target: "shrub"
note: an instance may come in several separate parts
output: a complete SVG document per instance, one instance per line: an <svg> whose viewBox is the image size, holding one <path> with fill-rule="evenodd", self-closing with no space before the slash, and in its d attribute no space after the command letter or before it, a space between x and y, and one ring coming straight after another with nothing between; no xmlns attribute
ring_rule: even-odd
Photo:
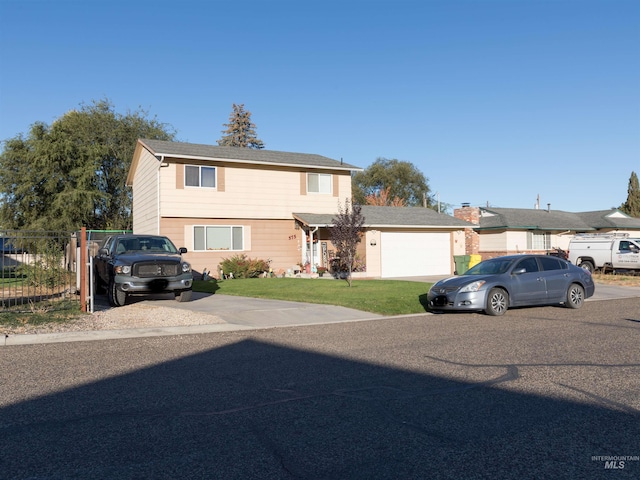
<svg viewBox="0 0 640 480"><path fill-rule="evenodd" d="M240 254L223 260L218 266L218 270L224 272L225 276L232 273L234 278L255 278L264 272L269 271L269 261L257 259L251 259L244 254Z"/></svg>
<svg viewBox="0 0 640 480"><path fill-rule="evenodd" d="M23 264L17 267L15 271L15 275L26 279L26 284L33 287L51 288L68 285L75 274L67 271L62 266L63 253L49 245L43 252L38 254L35 260L30 264Z"/></svg>

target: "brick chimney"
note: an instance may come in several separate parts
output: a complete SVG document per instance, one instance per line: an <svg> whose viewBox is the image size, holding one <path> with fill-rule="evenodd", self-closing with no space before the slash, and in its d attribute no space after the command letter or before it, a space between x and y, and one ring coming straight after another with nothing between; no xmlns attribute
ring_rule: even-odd
<svg viewBox="0 0 640 480"><path fill-rule="evenodd" d="M467 203L463 203L461 208L454 210L454 217L479 226L480 220L480 209L477 207L472 207ZM479 254L479 235L471 228L465 228L465 255Z"/></svg>

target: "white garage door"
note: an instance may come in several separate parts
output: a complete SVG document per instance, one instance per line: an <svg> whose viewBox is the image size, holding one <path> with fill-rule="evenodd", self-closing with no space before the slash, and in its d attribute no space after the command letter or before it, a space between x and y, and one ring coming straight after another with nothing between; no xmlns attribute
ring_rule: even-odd
<svg viewBox="0 0 640 480"><path fill-rule="evenodd" d="M382 277L395 277L437 275L447 275L451 273L451 257L450 233L415 233L381 232L381 247Z"/></svg>

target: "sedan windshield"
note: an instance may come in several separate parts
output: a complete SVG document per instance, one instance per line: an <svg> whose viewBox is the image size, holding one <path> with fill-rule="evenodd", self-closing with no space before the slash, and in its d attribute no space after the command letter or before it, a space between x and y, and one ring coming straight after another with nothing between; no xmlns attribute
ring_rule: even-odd
<svg viewBox="0 0 640 480"><path fill-rule="evenodd" d="M497 258L484 261L472 267L462 275L479 275L498 274L502 274L506 272L514 260L512 259Z"/></svg>

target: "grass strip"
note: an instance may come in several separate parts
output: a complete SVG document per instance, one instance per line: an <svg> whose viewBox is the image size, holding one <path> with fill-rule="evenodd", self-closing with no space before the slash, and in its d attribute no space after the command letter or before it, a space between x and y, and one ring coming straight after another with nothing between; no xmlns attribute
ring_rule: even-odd
<svg viewBox="0 0 640 480"><path fill-rule="evenodd" d="M253 278L251 279L242 279L194 281L193 291L260 298L334 305L385 315L394 315L424 313L426 309L426 296L431 283L390 280L353 280L351 288L345 280L318 278Z"/></svg>

